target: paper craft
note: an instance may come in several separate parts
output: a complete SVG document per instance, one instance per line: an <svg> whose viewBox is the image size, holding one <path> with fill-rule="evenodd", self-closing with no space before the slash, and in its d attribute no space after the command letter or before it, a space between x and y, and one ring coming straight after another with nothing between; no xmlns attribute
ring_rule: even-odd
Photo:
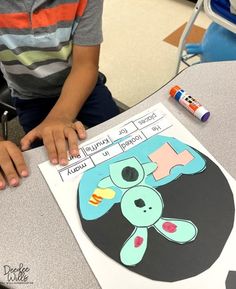
<svg viewBox="0 0 236 289"><path fill-rule="evenodd" d="M99 247L106 254L128 269L154 280L171 281L182 280L184 276L192 277L205 270L206 263L210 266L219 256L221 251L224 246L231 229L234 212L231 189L225 183L223 187L224 195L222 195L222 185L225 181L224 175L219 175L217 167L211 168L211 161L191 147L174 138L159 135L155 135L139 143L120 154L98 164L84 173L78 187L78 210L80 214L83 228L95 245ZM111 190L113 198L103 199L96 207L91 204L91 192L95 193L98 189ZM218 219L219 214L224 227L220 240L212 240L209 233L217 234L220 225ZM188 258L195 259L200 251L204 252L204 262L192 263ZM221 202L225 202L225 209L220 213L210 209L211 205L222 206ZM173 265L176 259L176 271L168 273L162 269L163 264L168 267ZM212 249L212 241L218 244L218 249L212 254L206 251ZM174 181L175 185L167 193L162 193L165 187ZM203 234L205 226L209 228L207 237ZM188 259L178 264L180 251L183 260ZM176 193L177 181L182 185ZM168 246L168 242L176 243L176 246ZM161 177L156 177L160 167ZM116 140L113 145L118 145ZM156 265L150 267L150 263ZM228 216L231 211L231 218ZM124 223L125 218L128 223ZM204 243L203 248L200 243ZM115 232L113 228L115 223ZM206 244L208 238L208 247Z"/></svg>
<svg viewBox="0 0 236 289"><path fill-rule="evenodd" d="M153 174L156 180L161 179L169 175L172 168L179 165L185 165L191 161L193 160L193 156L187 151L186 150L178 154L172 148L169 143L166 143L160 148L155 152L148 156L154 162L158 163L158 167Z"/></svg>
<svg viewBox="0 0 236 289"><path fill-rule="evenodd" d="M230 271L227 277L226 284L226 289L235 289L236 279L236 271L232 272L233 271Z"/></svg>
<svg viewBox="0 0 236 289"><path fill-rule="evenodd" d="M80 157L71 158L68 167L52 166L47 162L41 164L40 168L72 230L87 260L102 288L138 288L147 289L151 288L170 289L233 289L232 284L236 285L234 278L236 267L236 250L235 246L236 238L234 223L234 209L235 181L217 163L214 159L201 145L162 105L159 104L80 146Z"/></svg>
<svg viewBox="0 0 236 289"><path fill-rule="evenodd" d="M140 164L138 160L133 157L129 158L110 165L110 175L98 183L98 186L104 188L116 186L122 190L121 209L123 215L135 228L130 237L126 241L123 246L120 253L120 258L122 263L129 266L135 265L141 261L146 250L148 235L147 231L151 227L153 227L168 240L181 244L183 244L194 240L197 234L197 228L191 221L183 220L178 220L174 218L162 218L162 214L164 206L162 198L159 192L151 187L145 184L147 176L157 169L157 164L153 163ZM79 194L84 194L85 192L79 190Z"/></svg>

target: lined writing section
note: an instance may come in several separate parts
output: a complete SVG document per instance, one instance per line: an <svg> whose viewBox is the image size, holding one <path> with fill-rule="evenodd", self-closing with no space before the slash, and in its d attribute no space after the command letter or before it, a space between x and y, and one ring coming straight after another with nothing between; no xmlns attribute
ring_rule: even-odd
<svg viewBox="0 0 236 289"><path fill-rule="evenodd" d="M97 137L92 141L87 143L80 147L80 157L69 159L69 164L64 167L57 166L57 170L63 183L64 182L80 175L95 166L98 165L131 149L149 138L166 130L172 126L172 124L168 118L160 109L154 108L152 111L148 110L139 115L128 120L129 121L108 131L104 134Z"/></svg>

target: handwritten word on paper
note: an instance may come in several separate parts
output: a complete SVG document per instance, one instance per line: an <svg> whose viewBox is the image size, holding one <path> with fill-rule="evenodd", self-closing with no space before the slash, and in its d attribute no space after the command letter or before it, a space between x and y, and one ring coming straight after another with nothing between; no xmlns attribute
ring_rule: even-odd
<svg viewBox="0 0 236 289"><path fill-rule="evenodd" d="M160 119L164 116L162 112L157 111L153 111L155 112L152 112L142 117L135 121L134 122L134 123L137 127L138 129L142 129L142 128L155 122Z"/></svg>
<svg viewBox="0 0 236 289"><path fill-rule="evenodd" d="M58 171L63 182L64 181L74 178L82 173L83 173L87 170L95 166L90 158L88 158L82 161L63 168Z"/></svg>
<svg viewBox="0 0 236 289"><path fill-rule="evenodd" d="M130 137L119 143L123 151L126 151L131 148L137 145L142 142L146 139L142 133L140 132L138 132L134 134L130 136Z"/></svg>
<svg viewBox="0 0 236 289"><path fill-rule="evenodd" d="M147 127L142 129L142 133L148 138L152 137L152 136L160 133L172 126L172 125L168 119L163 118L158 121Z"/></svg>
<svg viewBox="0 0 236 289"><path fill-rule="evenodd" d="M112 144L112 142L108 136L105 137L94 142L90 144L83 147L83 148L87 155L91 155L98 151L99 151L104 148Z"/></svg>
<svg viewBox="0 0 236 289"><path fill-rule="evenodd" d="M116 144L112 146L97 153L91 156L91 158L93 161L95 165L97 165L122 153L123 152L119 144Z"/></svg>
<svg viewBox="0 0 236 289"><path fill-rule="evenodd" d="M138 129L133 122L131 122L129 123L117 130L115 130L109 133L109 137L114 141L118 140L134 132Z"/></svg>

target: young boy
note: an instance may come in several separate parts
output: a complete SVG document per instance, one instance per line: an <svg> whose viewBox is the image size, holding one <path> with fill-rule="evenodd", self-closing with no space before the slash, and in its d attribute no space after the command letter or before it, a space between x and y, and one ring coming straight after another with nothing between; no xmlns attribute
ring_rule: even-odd
<svg viewBox="0 0 236 289"><path fill-rule="evenodd" d="M71 155L78 155L78 139L85 139L86 133L83 124L89 127L96 125L118 114L118 109L114 102L108 89L98 77L99 50L102 39L101 23L103 0L5 0L4 5L0 5L0 62L2 71L10 89L20 122L26 134L21 141L21 149L25 150L38 145L37 141L41 140L45 146L50 161L53 165L59 163L63 165L67 164L67 144ZM13 143L1 140L0 145L0 190L6 187L6 180L10 185L15 186L19 184L19 176L24 177L28 175L28 170L20 150Z"/></svg>

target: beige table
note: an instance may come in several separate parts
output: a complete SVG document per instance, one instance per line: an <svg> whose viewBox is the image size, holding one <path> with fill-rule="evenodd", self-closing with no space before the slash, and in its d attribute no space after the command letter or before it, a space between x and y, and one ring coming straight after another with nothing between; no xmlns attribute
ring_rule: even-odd
<svg viewBox="0 0 236 289"><path fill-rule="evenodd" d="M4 266L19 267L20 262L30 270L26 272L28 285L9 285L10 288L51 289L83 289L100 288L69 228L47 185L42 176L37 165L46 160L46 155L43 147L26 152L25 156L31 171L31 177L25 179L20 187L0 192L0 281L5 282L8 275L4 275ZM195 65L185 70L158 91L139 104L115 118L88 131L88 136L92 137L159 102L163 103L177 119L179 119L227 170L236 179L236 128L236 61ZM169 89L176 84L180 86L201 102L210 110L211 116L207 123L202 123L183 108L174 100L168 97Z"/></svg>

